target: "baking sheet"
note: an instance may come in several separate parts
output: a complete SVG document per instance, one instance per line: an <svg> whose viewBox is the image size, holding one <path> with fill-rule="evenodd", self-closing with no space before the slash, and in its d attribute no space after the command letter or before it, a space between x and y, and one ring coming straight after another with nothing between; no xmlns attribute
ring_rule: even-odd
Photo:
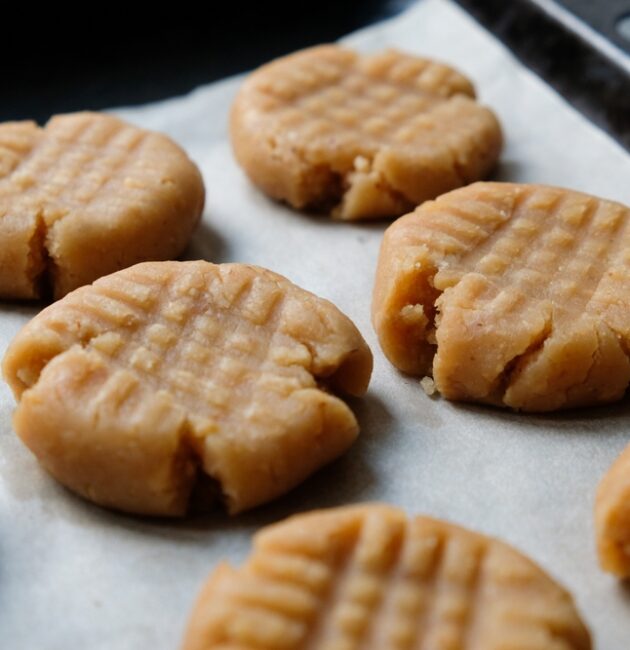
<svg viewBox="0 0 630 650"><path fill-rule="evenodd" d="M226 125L229 105L242 79L235 78L200 88L187 97L116 112L134 123L167 132L185 147L202 169L209 195L203 221L186 257L260 264L283 274L300 285L333 301L355 321L375 353L375 369L368 397L352 402L362 426L362 436L347 455L274 504L233 519L219 513L178 522L164 522L114 514L76 498L43 473L11 431L12 398L6 385L0 386L0 649L29 650L176 648L199 586L219 558L239 563L247 553L251 534L261 526L301 510L371 500L389 501L411 512L443 517L510 542L539 562L573 592L601 650L630 647L630 590L597 569L593 540L592 505L598 479L629 440L630 404L553 416L518 415L488 408L453 404L425 396L417 380L399 375L382 356L369 321L370 294L379 242L386 224L348 225L300 214L269 201L247 182L231 156ZM558 184L630 203L630 157L511 57L503 47L448 0L424 0L399 17L348 37L346 42L366 51L394 46L451 63L474 79L481 99L499 113L507 140L497 177L502 180ZM37 312L32 306L1 305L0 336L2 351L23 323Z"/></svg>

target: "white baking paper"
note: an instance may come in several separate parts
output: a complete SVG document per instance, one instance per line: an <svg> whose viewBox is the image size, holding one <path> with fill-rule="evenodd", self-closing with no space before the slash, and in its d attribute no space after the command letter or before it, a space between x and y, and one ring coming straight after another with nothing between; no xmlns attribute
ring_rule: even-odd
<svg viewBox="0 0 630 650"><path fill-rule="evenodd" d="M202 87L186 97L116 112L140 126L165 131L183 145L202 170L209 197L203 219L186 257L254 263L274 270L333 302L354 320L375 352L375 369L368 397L353 401L363 432L352 451L277 503L234 518L219 514L170 523L115 514L85 502L63 489L45 474L11 431L13 399L6 385L0 386L0 648L10 650L138 650L171 650L177 647L193 600L208 572L222 558L238 564L245 557L253 531L299 510L371 500L395 503L410 512L442 517L510 542L541 564L573 592L601 650L623 650L630 647L630 590L598 570L594 547L592 509L597 482L630 438L629 403L553 416L519 415L495 409L455 404L425 396L417 380L400 375L383 357L370 324L369 313L375 261L385 224L350 225L302 214L270 201L249 184L232 158L227 132L228 109L242 78L234 78ZM504 47L448 0L423 0L401 16L348 37L346 42L366 52L392 46L452 63L474 80L481 100L498 112L507 140L497 178L504 180L556 184L630 203L630 157L512 57ZM5 304L0 307L0 352L35 311L33 307Z"/></svg>

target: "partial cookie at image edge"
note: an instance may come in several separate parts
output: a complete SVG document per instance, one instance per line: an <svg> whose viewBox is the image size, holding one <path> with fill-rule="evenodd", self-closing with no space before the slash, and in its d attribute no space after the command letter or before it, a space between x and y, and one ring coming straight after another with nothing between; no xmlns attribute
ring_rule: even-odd
<svg viewBox="0 0 630 650"><path fill-rule="evenodd" d="M622 452L602 478L598 486L595 503L595 526L597 549L601 568L623 579L630 579L630 444Z"/></svg>
<svg viewBox="0 0 630 650"><path fill-rule="evenodd" d="M316 650L340 646L348 650L404 650L418 646L485 649L510 647L567 650L590 650L592 641L570 595L530 559L503 542L437 519L421 516L409 518L395 507L378 504L364 504L303 513L264 528L254 536L253 547L244 564L237 568L222 562L209 577L197 599L187 625L181 650L213 650L230 646L244 650Z"/></svg>
<svg viewBox="0 0 630 650"><path fill-rule="evenodd" d="M59 298L76 288L103 276L142 261L172 259L181 254L200 218L204 206L205 190L200 172L181 147L165 135L133 126L114 116L102 113L80 112L52 117L43 128L32 122L15 122L0 125L0 297L14 299Z"/></svg>

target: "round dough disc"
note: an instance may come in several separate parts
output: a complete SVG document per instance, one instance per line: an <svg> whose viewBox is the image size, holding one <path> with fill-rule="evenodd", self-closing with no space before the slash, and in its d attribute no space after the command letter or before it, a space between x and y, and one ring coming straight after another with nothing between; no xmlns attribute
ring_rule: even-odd
<svg viewBox="0 0 630 650"><path fill-rule="evenodd" d="M398 216L439 194L485 177L496 163L502 144L501 130L493 112L475 102L473 85L464 76L446 65L393 50L363 56L343 47L328 45L305 50L266 64L249 77L236 97L231 116L231 135L235 156L252 181L271 197L285 201L295 207L331 211L336 218L351 220Z"/></svg>
<svg viewBox="0 0 630 650"><path fill-rule="evenodd" d="M423 517L408 518L398 508L372 504L318 511L299 515L262 530L255 536L253 551L241 569L220 564L203 588L189 623L183 650L217 650L230 647L242 650L316 650L412 650L416 648L463 650L503 650L509 648L535 650L590 650L590 636L575 608L571 596L532 561L504 543L442 521Z"/></svg>
<svg viewBox="0 0 630 650"><path fill-rule="evenodd" d="M437 390L446 398L495 404L528 411L545 411L610 402L622 398L630 380L630 253L630 210L625 206L562 188L502 183L477 183L439 197L398 220L386 231L380 253L373 299L373 323L385 354L394 365L405 372L421 376L432 374Z"/></svg>
<svg viewBox="0 0 630 650"><path fill-rule="evenodd" d="M204 203L204 185L198 169L181 148L166 136L134 127L111 115L84 112L55 116L42 129L32 122L0 123L0 298L37 298L51 294L55 299L102 276L143 261L175 258L183 251L201 215Z"/></svg>
<svg viewBox="0 0 630 650"><path fill-rule="evenodd" d="M356 327L331 303L297 287L283 277L261 268L235 264L219 265L200 261L143 263L97 280L93 285L80 288L44 310L22 329L7 351L3 365L4 375L19 401L14 417L14 428L44 467L64 485L96 503L138 514L184 515L195 485L208 487L201 477L209 476L231 513L245 510L282 494L346 450L358 435L358 424L350 408L335 393L361 395L366 391L372 367L372 355Z"/></svg>

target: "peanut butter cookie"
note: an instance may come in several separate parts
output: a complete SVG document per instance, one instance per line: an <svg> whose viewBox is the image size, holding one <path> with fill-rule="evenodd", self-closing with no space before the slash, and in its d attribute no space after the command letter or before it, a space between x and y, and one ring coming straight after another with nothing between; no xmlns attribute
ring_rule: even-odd
<svg viewBox="0 0 630 650"><path fill-rule="evenodd" d="M597 493L595 513L597 543L601 568L623 578L630 578L630 446L628 446L611 467L601 481Z"/></svg>
<svg viewBox="0 0 630 650"><path fill-rule="evenodd" d="M622 205L569 190L542 186L495 183L479 183L444 195L395 222L386 232L380 253L373 299L373 322L386 357L402 371L420 376L432 374L437 390L448 399L484 402L530 411L543 411L610 402L622 398L630 380L630 236L630 210Z"/></svg>
<svg viewBox="0 0 630 650"><path fill-rule="evenodd" d="M230 513L239 512L279 496L347 449L358 434L358 424L351 410L334 392L360 396L366 391L372 367L372 355L356 327L336 307L267 270L238 264L215 265L201 261L143 263L103 278L66 296L37 315L14 339L4 358L3 373L19 402L14 417L15 430L45 468L64 485L96 503L129 512L163 515L184 515L195 483L204 475L212 477Z"/></svg>
<svg viewBox="0 0 630 650"><path fill-rule="evenodd" d="M136 128L110 115L84 112L53 117L43 129L32 122L0 123L0 298L36 298L49 292L56 298L101 276L142 261L174 258L181 253L201 215L204 202L204 188L200 173L181 148L164 135Z"/></svg>
<svg viewBox="0 0 630 650"><path fill-rule="evenodd" d="M236 97L231 116L231 135L235 156L252 181L271 197L285 201L295 207L331 210L334 217L349 220L398 216L439 194L485 177L496 163L502 144L501 130L493 112L475 102L471 81L448 66L393 50L363 56L343 47L328 45L305 50L266 64L250 76Z"/></svg>
<svg viewBox="0 0 630 650"><path fill-rule="evenodd" d="M536 650L588 650L591 646L590 637L575 608L571 596L534 563L504 543L444 522L424 517L407 518L400 510L383 505L363 505L302 514L265 529L255 536L253 553L240 569L221 564L211 576L198 599L188 627L183 650L209 650L235 648L242 650L411 650L415 649L486 650L528 649Z"/></svg>

